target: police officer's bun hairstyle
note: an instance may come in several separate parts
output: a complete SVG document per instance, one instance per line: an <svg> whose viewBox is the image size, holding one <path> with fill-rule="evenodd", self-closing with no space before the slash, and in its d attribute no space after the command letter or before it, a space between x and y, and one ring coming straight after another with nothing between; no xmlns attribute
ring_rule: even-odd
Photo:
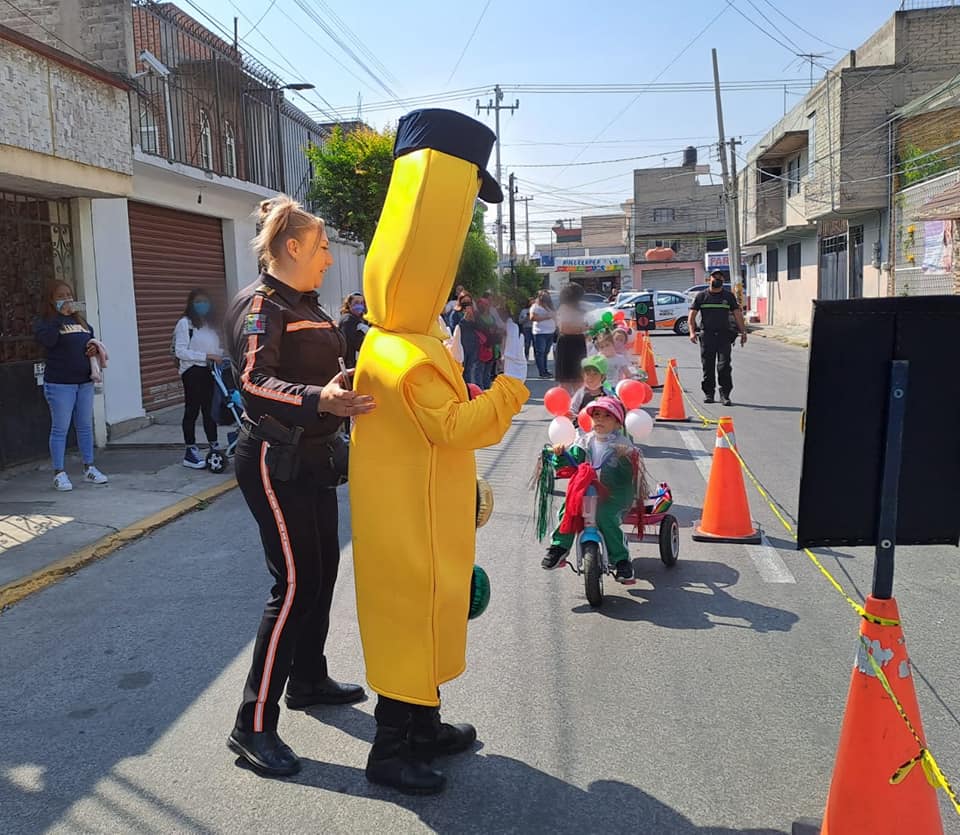
<svg viewBox="0 0 960 835"><path fill-rule="evenodd" d="M318 229L322 233L325 227L324 221L304 210L299 203L286 195L279 195L260 203L257 213L259 232L252 242L253 248L261 264L267 267L279 259L280 255L286 251L286 243L291 239L303 241L307 232Z"/></svg>

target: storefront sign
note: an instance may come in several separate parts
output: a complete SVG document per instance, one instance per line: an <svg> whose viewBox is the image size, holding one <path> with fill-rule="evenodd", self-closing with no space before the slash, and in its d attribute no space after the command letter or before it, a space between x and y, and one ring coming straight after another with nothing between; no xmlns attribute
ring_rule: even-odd
<svg viewBox="0 0 960 835"><path fill-rule="evenodd" d="M562 272L607 272L625 270L630 267L630 259L628 255L615 255L609 256L557 257L555 270Z"/></svg>
<svg viewBox="0 0 960 835"><path fill-rule="evenodd" d="M705 254L705 267L708 272L719 269L729 271L729 254L725 252L723 253L708 253ZM744 268L746 265L741 255L741 263Z"/></svg>

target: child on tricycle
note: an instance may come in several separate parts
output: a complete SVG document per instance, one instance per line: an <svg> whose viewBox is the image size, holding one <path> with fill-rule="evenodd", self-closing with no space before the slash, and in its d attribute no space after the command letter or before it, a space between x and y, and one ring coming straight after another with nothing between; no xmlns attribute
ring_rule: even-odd
<svg viewBox="0 0 960 835"><path fill-rule="evenodd" d="M541 563L543 569L552 570L563 565L579 533L585 529L585 517L591 527L595 526L603 540L609 563L614 566L616 581L621 582L631 581L634 575L626 541L621 526L623 516L634 504L641 487L640 456L624 429L625 411L623 404L615 397L603 396L589 403L586 412L592 423L592 431L586 432L570 447L556 446L544 456L543 467L552 467L557 477L569 479L566 500L560 512L560 524L553 533L550 545Z"/></svg>

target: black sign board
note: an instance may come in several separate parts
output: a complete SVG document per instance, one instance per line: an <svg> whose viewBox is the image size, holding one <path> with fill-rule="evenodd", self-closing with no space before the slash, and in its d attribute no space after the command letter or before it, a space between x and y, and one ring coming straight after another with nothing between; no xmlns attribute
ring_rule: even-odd
<svg viewBox="0 0 960 835"><path fill-rule="evenodd" d="M958 544L960 525L960 376L956 369L957 335L960 331L960 296L814 301L798 522L798 546L873 545L891 550L893 545Z"/></svg>
<svg viewBox="0 0 960 835"><path fill-rule="evenodd" d="M636 298L635 303L635 317L636 329L642 331L653 331L656 326L656 321L654 299L653 293L643 293Z"/></svg>

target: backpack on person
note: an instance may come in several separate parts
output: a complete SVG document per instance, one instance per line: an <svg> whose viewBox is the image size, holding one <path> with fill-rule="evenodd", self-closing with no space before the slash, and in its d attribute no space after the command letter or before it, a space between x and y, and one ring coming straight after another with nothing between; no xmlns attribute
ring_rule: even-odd
<svg viewBox="0 0 960 835"><path fill-rule="evenodd" d="M175 368L179 369L180 365L180 360L176 355L176 325L175 327L171 341L170 350L169 350L172 362ZM189 327L188 346L189 348L189 341L192 341L194 333L194 329L191 324Z"/></svg>

